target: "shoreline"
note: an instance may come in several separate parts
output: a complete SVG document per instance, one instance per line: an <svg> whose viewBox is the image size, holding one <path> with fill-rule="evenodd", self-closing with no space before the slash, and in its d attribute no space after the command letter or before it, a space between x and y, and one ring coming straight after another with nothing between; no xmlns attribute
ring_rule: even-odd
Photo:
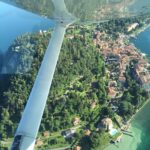
<svg viewBox="0 0 150 150"><path fill-rule="evenodd" d="M140 110L141 111L144 107L145 106L150 102L150 99L148 99L148 100L144 102L142 106L138 109L136 110L135 114L134 114L130 117L131 118L127 120L128 125L129 123L129 129L131 125L131 123L137 114L137 112L138 114ZM133 34L131 34L135 36L136 39L137 37L137 36L149 28L150 28L150 24L146 25L141 29L138 29L137 33ZM137 51L141 54L143 54L143 52L136 47L133 43L130 42L130 44L133 45L134 45L134 46L136 50ZM148 61L148 57L147 59L146 55L144 59L147 61ZM131 35L130 35L129 34L129 39L128 40L130 41Z"/></svg>
<svg viewBox="0 0 150 150"><path fill-rule="evenodd" d="M126 122L129 123L129 125L131 125L131 121L133 121L133 120L138 113L150 102L150 99L148 99L148 100L144 102L142 106L138 109L137 109L135 114L133 114L129 120ZM130 127L129 126L129 128L130 128Z"/></svg>
<svg viewBox="0 0 150 150"><path fill-rule="evenodd" d="M117 145L110 144L104 149L107 150L116 150L118 147L119 149L123 146L124 148L128 148L130 147L126 145L132 145L132 147L134 150L136 149L138 145L137 144L141 143L141 139L140 135L141 133L140 133L137 134L138 131L136 129L136 133L135 130L134 122L135 124L137 117L141 114L139 113L144 111L143 110L147 108L148 105L149 107L150 102L150 98L148 98L148 99L144 101L142 105L137 109L136 109L135 113L131 116L124 122L128 123L126 125L123 121L122 123L122 127L118 129L125 129L127 131L132 132L132 133L134 137L134 139L132 139L126 135L125 136L122 132L123 136L122 137L123 142L117 143ZM136 33L134 38L136 38L143 32L149 28L150 28L150 24L145 24L141 29L137 29ZM132 41L129 39L134 37L130 36L134 34L131 34L127 36L127 39L130 43L129 44L134 46L135 47L135 51L137 51L141 54L143 53L142 50L137 48L134 43L130 42ZM144 58L148 63L150 60L150 58L149 60L146 53L146 56ZM142 132L142 130L140 130L140 128L138 129Z"/></svg>
<svg viewBox="0 0 150 150"><path fill-rule="evenodd" d="M135 33L132 34L135 36L136 39L138 35L139 37L139 33L140 34L149 28L150 28L150 24L145 24L146 25L141 28L142 29L137 29L139 30ZM150 98L149 100L145 101L142 106L138 109L137 110L135 114L131 116L131 118L126 122L130 123L131 123L131 122L139 111L142 109L143 109L144 106L149 102L150 102ZM139 53L143 54L143 52L137 48L136 47L133 43L132 43L136 49ZM145 57L145 60L148 61L147 57ZM131 34L129 37L131 38ZM147 54L146 53L146 55L147 55Z"/></svg>
<svg viewBox="0 0 150 150"><path fill-rule="evenodd" d="M149 28L150 28L150 24L146 24L145 22L145 25L141 28L140 28L135 31L133 31L133 33L129 35L129 38L137 38L137 36Z"/></svg>

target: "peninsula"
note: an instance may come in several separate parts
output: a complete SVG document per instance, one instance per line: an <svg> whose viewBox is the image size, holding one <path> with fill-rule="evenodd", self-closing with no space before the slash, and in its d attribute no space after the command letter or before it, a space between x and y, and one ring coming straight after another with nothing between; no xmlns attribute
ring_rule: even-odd
<svg viewBox="0 0 150 150"><path fill-rule="evenodd" d="M110 142L114 143L121 140L123 134L133 135L127 132L127 130L130 125L128 121L143 105L149 98L150 84L150 64L143 54L136 49L134 45L130 43L129 39L132 34L145 26L150 21L149 16L135 18L114 20L98 24L84 25L74 25L69 27L66 34L59 59L55 73L47 104L41 125L39 135L36 144L36 148L41 150L61 148L67 149L82 150L100 150L105 148ZM16 71L19 74L9 75L1 75L0 84L4 86L0 88L0 102L2 106L0 116L1 120L0 127L0 149L8 149L25 105L37 73L38 69L40 65L52 31L39 31L38 33L30 34L26 34L17 38L9 49L8 53L5 57L8 61L6 67L10 70ZM23 74L19 72L26 70Z"/></svg>

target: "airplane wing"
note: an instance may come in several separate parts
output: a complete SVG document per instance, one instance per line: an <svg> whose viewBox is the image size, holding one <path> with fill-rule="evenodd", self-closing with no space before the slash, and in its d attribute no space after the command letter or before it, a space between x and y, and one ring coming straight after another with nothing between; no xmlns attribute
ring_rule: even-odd
<svg viewBox="0 0 150 150"><path fill-rule="evenodd" d="M12 145L11 150L17 150L15 149L24 150L33 150L35 142L38 132L40 124L46 103L50 87L52 82L53 76L57 62L61 47L65 32L68 25L72 23L76 20L79 23L102 21L115 18L128 17L150 13L150 1L146 0L37 0L0 0L16 6L35 13L48 18L53 19L57 22L51 39L48 46L36 79L23 114L17 130L15 136L14 141Z"/></svg>
<svg viewBox="0 0 150 150"><path fill-rule="evenodd" d="M53 0L53 2L55 9L54 14L57 15L56 25L51 38L48 46L43 59L42 63L35 81L31 92L26 106L22 116L21 120L17 129L13 143L11 147L11 150L33 150L36 139L41 121L44 110L49 92L52 81L56 66L60 51L64 36L67 26L73 22L75 18L67 11L64 2L63 4L63 0L61 1L61 5L58 5L59 0Z"/></svg>
<svg viewBox="0 0 150 150"><path fill-rule="evenodd" d="M49 92L50 87L52 82L53 76L57 62L60 51L61 46L65 32L65 28L66 29L63 25L59 24L55 27L55 28L54 32L48 46L42 63L37 76L33 87L31 92L26 106L20 122L15 136L14 142L11 149L16 150L19 146L19 150L31 150L34 148L34 144L37 136L40 124L44 110Z"/></svg>

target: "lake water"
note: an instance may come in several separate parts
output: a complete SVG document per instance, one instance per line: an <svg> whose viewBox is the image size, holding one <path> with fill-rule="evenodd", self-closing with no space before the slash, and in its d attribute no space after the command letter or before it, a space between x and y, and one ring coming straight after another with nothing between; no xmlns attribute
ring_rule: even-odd
<svg viewBox="0 0 150 150"><path fill-rule="evenodd" d="M111 145L106 148L106 150L150 150L150 102L148 102L136 115L133 120L132 119L130 131L132 132L133 137L132 137L125 135L123 137L123 141L115 145ZM140 33L137 37L137 39L132 40L132 41L137 48L143 53L146 53L150 58L150 28L149 28L144 31L145 32Z"/></svg>
<svg viewBox="0 0 150 150"><path fill-rule="evenodd" d="M136 39L131 40L138 49L140 49L140 51L146 54L150 57L150 28L147 29L138 35Z"/></svg>
<svg viewBox="0 0 150 150"><path fill-rule="evenodd" d="M55 27L54 26L54 22L45 18L43 18L39 16L29 12L23 10L13 6L0 2L0 52L4 52L7 51L8 48L16 37L25 33L30 32L36 32L40 30L46 30L49 28Z"/></svg>
<svg viewBox="0 0 150 150"><path fill-rule="evenodd" d="M6 67L5 66L8 61L6 57L7 51L9 47L17 37L26 33L30 33L37 32L40 30L46 30L55 26L55 22L51 20L44 18L34 14L18 8L8 4L1 2L0 3L0 73L2 74L6 74L15 73L14 71L10 72L10 70ZM15 67L17 65L13 64L13 59L11 62ZM21 71L24 72L24 70ZM14 58L10 58L12 59Z"/></svg>

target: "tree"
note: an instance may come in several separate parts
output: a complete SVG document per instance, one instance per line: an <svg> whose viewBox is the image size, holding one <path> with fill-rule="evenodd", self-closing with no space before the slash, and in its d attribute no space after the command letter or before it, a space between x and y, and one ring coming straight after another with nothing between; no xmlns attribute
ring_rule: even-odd
<svg viewBox="0 0 150 150"><path fill-rule="evenodd" d="M125 116L126 115L132 115L134 110L133 107L130 102L126 101L122 101L121 103L120 101L119 110L120 114Z"/></svg>
<svg viewBox="0 0 150 150"><path fill-rule="evenodd" d="M130 93L129 91L125 91L122 97L122 100L125 101L130 102L131 104L133 97Z"/></svg>
<svg viewBox="0 0 150 150"><path fill-rule="evenodd" d="M57 144L57 139L51 139L48 143L51 145L53 145Z"/></svg>
<svg viewBox="0 0 150 150"><path fill-rule="evenodd" d="M96 148L100 149L103 149L106 144L108 144L109 140L109 136L108 133L106 133L103 131L94 133L90 136L90 140L92 144L91 145L92 149L98 149Z"/></svg>
<svg viewBox="0 0 150 150"><path fill-rule="evenodd" d="M83 150L91 150L92 148L92 142L90 137L89 136L85 136L80 140L80 144Z"/></svg>
<svg viewBox="0 0 150 150"><path fill-rule="evenodd" d="M112 118L114 117L114 112L110 107L106 106L104 106L103 108L102 106L101 112L101 116L104 116L102 117L106 116Z"/></svg>

